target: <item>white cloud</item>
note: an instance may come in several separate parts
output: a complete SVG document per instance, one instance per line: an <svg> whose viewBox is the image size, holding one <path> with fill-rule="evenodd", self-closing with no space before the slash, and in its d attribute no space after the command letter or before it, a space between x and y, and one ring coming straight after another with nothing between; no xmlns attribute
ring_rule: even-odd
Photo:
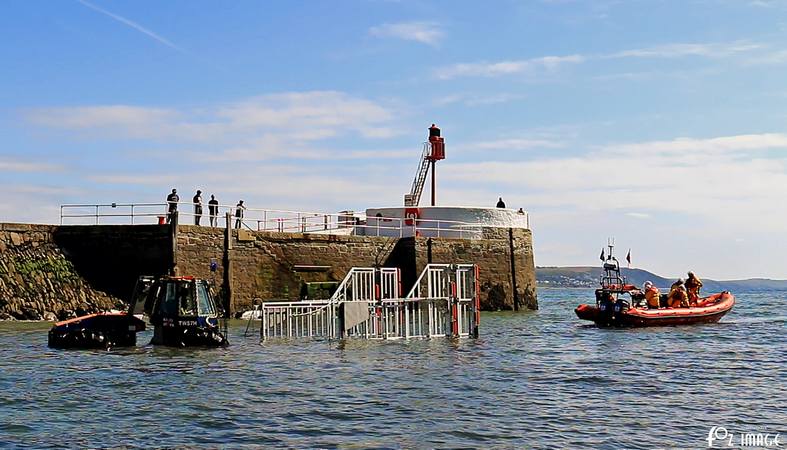
<svg viewBox="0 0 787 450"><path fill-rule="evenodd" d="M37 124L54 127L72 129L82 129L112 127L127 127L150 126L162 122L170 122L178 118L178 112L169 109L140 107L124 105L102 105L98 106L70 107L41 108L29 110L27 115L28 119Z"/></svg>
<svg viewBox="0 0 787 450"><path fill-rule="evenodd" d="M341 92L331 91L313 91L269 95L256 97L221 108L217 112L218 117L228 120L232 126L242 128L270 127L274 128L295 127L307 131L311 128L346 128L361 131L368 125L387 121L392 117L389 111L369 100L357 98Z"/></svg>
<svg viewBox="0 0 787 450"><path fill-rule="evenodd" d="M167 174L157 174L153 173L145 174L111 173L110 174L94 175L88 175L86 178L97 183L112 185L113 184L141 185L156 186L165 185L179 175Z"/></svg>
<svg viewBox="0 0 787 450"><path fill-rule="evenodd" d="M665 141L654 141L614 145L606 147L606 151L611 153L647 155L662 154L676 154L690 156L698 154L713 154L737 152L743 150L761 150L777 148L787 148L787 135L778 133L766 133L764 134L753 134L729 136L703 139L687 138L681 138Z"/></svg>
<svg viewBox="0 0 787 450"><path fill-rule="evenodd" d="M763 8L773 8L782 7L786 6L784 0L752 0L747 3L751 6Z"/></svg>
<svg viewBox="0 0 787 450"><path fill-rule="evenodd" d="M0 160L0 172L6 173L17 172L53 172L62 170L62 167L58 165L49 163L34 162L25 160L4 158Z"/></svg>
<svg viewBox="0 0 787 450"><path fill-rule="evenodd" d="M401 202L401 197L409 182L387 168L370 165L364 166L364 172L373 182L364 182L341 171L324 170L295 164L294 159L288 163L255 165L252 171L247 165L228 162L212 164L211 168L197 167L190 171L171 173L156 167L150 174L130 175L124 172L91 176L89 180L109 186L127 185L163 188L162 195L151 202L162 201L170 186L177 187L182 198L186 198L195 189L200 188L206 195L215 194L221 203L229 205L243 198L248 208L256 209L311 210L319 212L329 212L349 208L364 208L370 205ZM400 186L400 189L391 189L391 186ZM255 216L250 213L247 217Z"/></svg>
<svg viewBox="0 0 787 450"><path fill-rule="evenodd" d="M433 74L434 78L446 80L461 77L497 77L501 76L543 72L553 72L563 66L580 64L589 61L638 58L676 58L687 57L720 58L730 57L741 54L752 53L765 47L761 44L744 41L736 41L727 43L673 43L643 48L638 48L603 54L589 54L555 55L516 60L489 61L470 63L460 63L434 69Z"/></svg>
<svg viewBox="0 0 787 450"><path fill-rule="evenodd" d="M42 184L28 184L10 183L4 184L0 183L0 188L7 200L0 203L0 220L7 222L38 223L49 224L58 223L60 215L59 202L65 195L74 197L83 196L87 194L84 190L69 186Z"/></svg>
<svg viewBox="0 0 787 450"><path fill-rule="evenodd" d="M765 52L761 54L753 56L744 62L748 65L773 65L784 64L787 60L787 50L775 50L777 51Z"/></svg>
<svg viewBox="0 0 787 450"><path fill-rule="evenodd" d="M507 139L502 139L478 142L460 146L461 149L476 150L506 150L510 151L536 149L550 149L561 148L565 146L564 142L549 139L533 138L509 138Z"/></svg>
<svg viewBox="0 0 787 450"><path fill-rule="evenodd" d="M636 58L676 58L690 56L698 56L712 58L717 58L726 57L741 53L747 53L762 48L762 44L751 43L743 41L737 41L730 43L675 43L643 48L626 50L602 56L604 58L614 59L635 57Z"/></svg>
<svg viewBox="0 0 787 450"><path fill-rule="evenodd" d="M103 105L68 107L36 108L25 111L27 119L34 124L86 133L97 133L117 138L150 139L173 139L204 142L211 141L232 142L252 140L271 135L292 142L302 142L320 140L352 132L371 138L388 137L397 133L392 126L394 114L389 108L370 100L335 91L308 91L283 93L252 97L236 102L193 109L156 108L125 105Z"/></svg>
<svg viewBox="0 0 787 450"><path fill-rule="evenodd" d="M432 103L437 106L441 107L459 103L469 107L493 105L507 103L517 101L525 98L526 96L521 94L507 93L485 94L477 94L460 93L443 96L435 99Z"/></svg>
<svg viewBox="0 0 787 450"><path fill-rule="evenodd" d="M429 22L414 21L410 22L388 23L369 28L369 34L376 37L401 39L423 43L432 46L437 46L444 36L444 32L441 30L440 25L434 22Z"/></svg>
<svg viewBox="0 0 787 450"><path fill-rule="evenodd" d="M612 215L622 213L657 215L664 212L696 217L717 228L773 231L783 230L787 221L787 210L776 208L787 195L787 156L774 157L769 150L787 147L787 139L783 134L771 134L728 136L703 139L686 139L610 145L580 156L550 157L521 161L490 161L461 164L446 163L442 176L455 184L473 186L481 180L495 180L495 189L515 190L527 199L526 208L566 209L573 211L603 211Z"/></svg>
<svg viewBox="0 0 787 450"><path fill-rule="evenodd" d="M494 62L464 63L457 64L437 69L433 71L434 76L439 79L450 79L460 77L468 77L472 76L481 77L495 77L505 75L509 75L535 72L539 70L552 71L563 65L580 63L584 61L585 57L578 55L568 55L566 56L547 56L523 60L513 60Z"/></svg>

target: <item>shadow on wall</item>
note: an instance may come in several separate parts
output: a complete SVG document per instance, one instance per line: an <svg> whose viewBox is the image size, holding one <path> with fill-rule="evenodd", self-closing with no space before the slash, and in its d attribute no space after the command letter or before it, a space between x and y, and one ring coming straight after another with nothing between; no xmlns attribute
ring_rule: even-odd
<svg viewBox="0 0 787 450"><path fill-rule="evenodd" d="M53 234L53 240L73 266L78 274L95 289L127 302L130 298L137 279L142 275L160 276L167 273L172 261L171 242L169 236L169 227L156 225L116 226L103 225L99 226L75 226L59 227Z"/></svg>
<svg viewBox="0 0 787 450"><path fill-rule="evenodd" d="M397 240L388 254L383 264L384 267L395 267L400 269L401 278L404 296L412 289L418 275L416 269L415 238L403 238Z"/></svg>
<svg viewBox="0 0 787 450"><path fill-rule="evenodd" d="M507 303L506 299L507 299L506 291L503 285L499 284L493 284L488 281L481 284L481 292L482 298L486 293L486 299L481 300L485 310L497 311L504 310L510 310L511 308Z"/></svg>

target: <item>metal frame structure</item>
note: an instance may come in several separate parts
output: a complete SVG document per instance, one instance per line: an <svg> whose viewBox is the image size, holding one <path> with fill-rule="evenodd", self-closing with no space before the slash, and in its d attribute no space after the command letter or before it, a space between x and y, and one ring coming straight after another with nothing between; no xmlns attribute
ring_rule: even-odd
<svg viewBox="0 0 787 450"><path fill-rule="evenodd" d="M403 297L400 270L393 268L352 268L331 298L326 300L291 302L264 302L258 309L261 321L260 336L263 341L280 338L324 338L328 339L351 338L380 339L386 340L416 338L451 337L478 337L480 314L479 268L472 264L429 264L424 269L409 293Z"/></svg>

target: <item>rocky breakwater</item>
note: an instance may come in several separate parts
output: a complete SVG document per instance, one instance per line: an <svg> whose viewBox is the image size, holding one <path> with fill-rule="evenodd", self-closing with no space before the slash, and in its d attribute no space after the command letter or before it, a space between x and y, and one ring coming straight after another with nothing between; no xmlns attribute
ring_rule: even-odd
<svg viewBox="0 0 787 450"><path fill-rule="evenodd" d="M18 224L1 224L0 229L0 320L54 320L67 318L88 313L122 307L122 301L103 292L93 289L79 274L72 263L54 241L53 235L57 227L53 226Z"/></svg>

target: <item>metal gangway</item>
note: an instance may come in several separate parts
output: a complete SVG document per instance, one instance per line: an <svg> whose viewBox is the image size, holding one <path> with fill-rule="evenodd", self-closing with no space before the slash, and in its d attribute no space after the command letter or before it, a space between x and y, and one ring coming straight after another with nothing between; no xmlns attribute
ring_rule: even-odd
<svg viewBox="0 0 787 450"><path fill-rule="evenodd" d="M357 338L390 340L395 339L443 337L478 337L480 318L478 267L472 264L429 264L425 268L408 294L402 296L401 272L395 268L352 268L330 299L292 302L263 302L259 310L261 321L260 336L263 341L280 338L321 338L330 339Z"/></svg>

